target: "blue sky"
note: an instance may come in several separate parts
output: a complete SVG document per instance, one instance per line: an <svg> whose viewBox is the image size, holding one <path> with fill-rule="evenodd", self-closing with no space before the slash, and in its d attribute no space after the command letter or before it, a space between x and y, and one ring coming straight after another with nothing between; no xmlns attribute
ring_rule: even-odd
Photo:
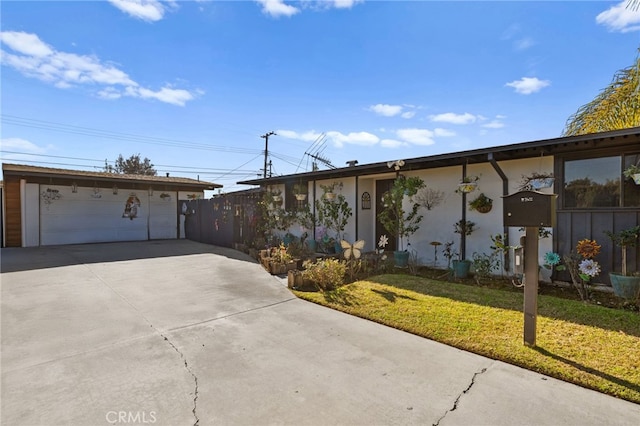
<svg viewBox="0 0 640 426"><path fill-rule="evenodd" d="M226 192L246 188L234 182L258 177L264 164L264 133L277 132L268 140L273 175L309 170L312 162L306 153L317 153L340 168L350 159L362 164L558 137L568 117L610 83L615 72L634 63L640 44L640 13L627 10L624 1L511 2L361 1L187 1L123 0L101 1L1 1L0 6L2 161L94 171L121 155L139 154L152 160L159 172L223 183Z"/></svg>

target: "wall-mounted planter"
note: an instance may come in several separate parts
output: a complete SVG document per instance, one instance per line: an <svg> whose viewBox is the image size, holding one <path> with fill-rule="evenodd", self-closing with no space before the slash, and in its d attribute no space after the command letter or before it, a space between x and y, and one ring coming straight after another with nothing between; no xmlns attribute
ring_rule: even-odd
<svg viewBox="0 0 640 426"><path fill-rule="evenodd" d="M474 191L477 187L477 183L475 182L471 182L467 183L460 183L458 186L458 192L465 193L469 193Z"/></svg>
<svg viewBox="0 0 640 426"><path fill-rule="evenodd" d="M332 192L328 192L324 194L324 197L328 200L333 201L331 200L335 200L336 196L336 194Z"/></svg>
<svg viewBox="0 0 640 426"><path fill-rule="evenodd" d="M640 173L636 173L638 174L633 174L632 177L633 180L636 185L640 185Z"/></svg>
<svg viewBox="0 0 640 426"><path fill-rule="evenodd" d="M556 178L549 177L545 178L535 178L530 180L529 182L532 188L532 189L537 190L547 188L549 188L553 186L555 179Z"/></svg>
<svg viewBox="0 0 640 426"><path fill-rule="evenodd" d="M295 196L296 200L301 201L303 201L307 199L307 194L301 193L297 194L295 194Z"/></svg>

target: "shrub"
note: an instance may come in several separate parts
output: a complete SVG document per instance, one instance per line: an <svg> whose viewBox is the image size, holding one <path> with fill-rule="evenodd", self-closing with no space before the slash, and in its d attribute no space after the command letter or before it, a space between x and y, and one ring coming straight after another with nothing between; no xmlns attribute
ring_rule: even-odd
<svg viewBox="0 0 640 426"><path fill-rule="evenodd" d="M303 279L310 281L320 289L324 291L331 290L343 284L346 271L346 264L337 259L328 258L319 260L313 263L309 262L304 263L306 268L303 272Z"/></svg>

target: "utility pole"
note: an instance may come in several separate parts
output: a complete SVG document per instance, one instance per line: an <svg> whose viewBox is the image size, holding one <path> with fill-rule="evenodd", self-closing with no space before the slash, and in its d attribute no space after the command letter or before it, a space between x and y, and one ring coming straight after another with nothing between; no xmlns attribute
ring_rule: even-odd
<svg viewBox="0 0 640 426"><path fill-rule="evenodd" d="M266 139L265 140L265 144L264 165L264 173L263 177L266 178L267 176L267 169L268 149L268 142L269 136L272 136L277 134L273 131L271 131L259 137Z"/></svg>

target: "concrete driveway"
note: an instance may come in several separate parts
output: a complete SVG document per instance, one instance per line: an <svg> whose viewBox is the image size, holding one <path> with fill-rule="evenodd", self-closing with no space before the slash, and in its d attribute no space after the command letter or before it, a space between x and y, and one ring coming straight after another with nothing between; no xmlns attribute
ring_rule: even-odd
<svg viewBox="0 0 640 426"><path fill-rule="evenodd" d="M640 425L639 406L296 299L277 277L269 276L255 261L238 252L183 240L171 241L101 244L27 249L2 249L1 304L2 357L1 420L3 425L92 425L115 424L199 425L251 425L274 424L297 425Z"/></svg>

